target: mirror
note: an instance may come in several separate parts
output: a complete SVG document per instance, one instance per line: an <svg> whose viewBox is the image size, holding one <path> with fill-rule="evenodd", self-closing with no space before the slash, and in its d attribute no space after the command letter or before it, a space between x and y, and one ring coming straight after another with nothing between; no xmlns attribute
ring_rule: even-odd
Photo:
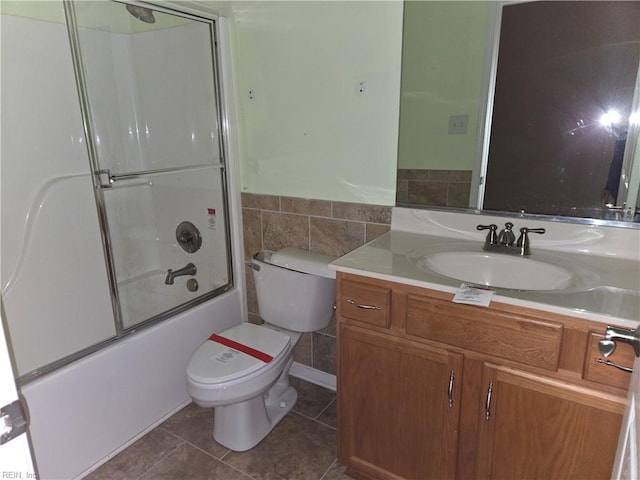
<svg viewBox="0 0 640 480"><path fill-rule="evenodd" d="M397 206L473 209L497 213L515 213L552 216L555 220L613 222L626 221L620 225L640 227L640 216L637 212L640 181L640 148L638 142L640 127L640 2L601 1L461 2L435 1L405 1L399 138Z"/></svg>

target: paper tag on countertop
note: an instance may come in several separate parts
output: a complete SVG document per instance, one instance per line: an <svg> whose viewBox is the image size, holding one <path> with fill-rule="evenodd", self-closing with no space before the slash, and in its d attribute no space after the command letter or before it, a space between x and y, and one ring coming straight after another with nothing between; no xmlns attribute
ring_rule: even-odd
<svg viewBox="0 0 640 480"><path fill-rule="evenodd" d="M479 287L476 287L463 283L457 291L452 301L455 303L459 303L483 306L489 306L495 291Z"/></svg>

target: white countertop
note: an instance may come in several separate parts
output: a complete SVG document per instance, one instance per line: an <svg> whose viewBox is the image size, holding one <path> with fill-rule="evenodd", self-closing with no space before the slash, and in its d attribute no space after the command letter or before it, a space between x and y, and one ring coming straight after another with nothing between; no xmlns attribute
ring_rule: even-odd
<svg viewBox="0 0 640 480"><path fill-rule="evenodd" d="M629 328L636 328L640 322L640 263L634 259L592 253L543 250L533 245L531 258L550 256L567 266L576 268L592 274L588 281L582 286L561 291L521 291L495 288L494 301L547 311ZM474 249L482 251L483 241L478 239L475 233L466 239L393 230L334 261L330 266L333 270L399 283L453 293L459 288L463 282L420 269L409 261L407 255L418 250L448 249L454 250L463 246L465 250Z"/></svg>

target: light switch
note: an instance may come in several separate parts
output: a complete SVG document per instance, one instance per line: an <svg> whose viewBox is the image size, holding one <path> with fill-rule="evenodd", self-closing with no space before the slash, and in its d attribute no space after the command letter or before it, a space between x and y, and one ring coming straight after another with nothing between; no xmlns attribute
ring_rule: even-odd
<svg viewBox="0 0 640 480"><path fill-rule="evenodd" d="M448 134L466 134L468 129L468 115L450 115L449 119Z"/></svg>

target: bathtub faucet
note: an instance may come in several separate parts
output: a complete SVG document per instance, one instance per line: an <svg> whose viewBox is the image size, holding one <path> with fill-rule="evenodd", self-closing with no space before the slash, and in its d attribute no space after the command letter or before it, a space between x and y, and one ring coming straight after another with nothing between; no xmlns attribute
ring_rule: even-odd
<svg viewBox="0 0 640 480"><path fill-rule="evenodd" d="M177 270L168 269L168 272L165 280L165 284L170 285L174 285L174 278L180 276L191 275L195 275L197 271L196 267L193 263L189 263L184 267Z"/></svg>

